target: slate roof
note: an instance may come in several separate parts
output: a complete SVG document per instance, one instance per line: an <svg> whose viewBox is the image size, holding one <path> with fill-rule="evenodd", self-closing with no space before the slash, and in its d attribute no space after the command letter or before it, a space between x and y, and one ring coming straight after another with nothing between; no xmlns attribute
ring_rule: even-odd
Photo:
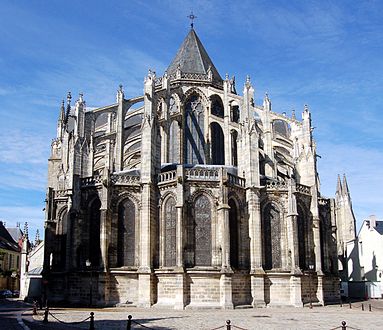
<svg viewBox="0 0 383 330"><path fill-rule="evenodd" d="M4 226L2 222L0 222L0 248L2 249L9 250L17 252L21 251L18 245L13 239L12 237Z"/></svg>
<svg viewBox="0 0 383 330"><path fill-rule="evenodd" d="M211 67L214 82L222 82L222 78L218 72L193 28L192 28L184 40L175 57L167 69L167 73L171 75L175 74L178 67L180 68L181 72L186 73L194 73L207 74L209 66Z"/></svg>
<svg viewBox="0 0 383 330"><path fill-rule="evenodd" d="M383 235L383 221L376 221L376 225L375 230L381 235Z"/></svg>

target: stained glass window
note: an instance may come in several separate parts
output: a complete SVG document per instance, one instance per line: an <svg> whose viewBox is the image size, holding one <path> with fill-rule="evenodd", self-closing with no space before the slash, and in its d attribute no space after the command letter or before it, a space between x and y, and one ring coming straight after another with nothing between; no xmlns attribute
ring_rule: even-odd
<svg viewBox="0 0 383 330"><path fill-rule="evenodd" d="M202 104L200 99L198 95L194 94L190 98L186 104L185 109L186 113L185 120L185 163L190 164L205 164L205 151L204 128L204 113Z"/></svg>
<svg viewBox="0 0 383 330"><path fill-rule="evenodd" d="M196 199L194 207L195 215L195 266L210 266L212 257L211 251L212 247L211 236L211 205L207 196L201 195Z"/></svg>
<svg viewBox="0 0 383 330"><path fill-rule="evenodd" d="M166 201L165 208L165 258L164 262L166 267L175 266L176 264L176 221L177 215L175 206L176 204L175 200L172 196Z"/></svg>
<svg viewBox="0 0 383 330"><path fill-rule="evenodd" d="M281 226L280 211L272 204L270 203L265 207L263 216L264 246L264 254L265 258L264 269L268 270L281 267Z"/></svg>
<svg viewBox="0 0 383 330"><path fill-rule="evenodd" d="M213 122L211 125L212 155L212 164L217 165L224 165L225 158L224 147L224 135L221 126L217 123Z"/></svg>
<svg viewBox="0 0 383 330"><path fill-rule="evenodd" d="M119 205L118 216L118 229L117 252L117 262L118 266L135 266L135 225L136 211L135 204L129 199L127 199Z"/></svg>

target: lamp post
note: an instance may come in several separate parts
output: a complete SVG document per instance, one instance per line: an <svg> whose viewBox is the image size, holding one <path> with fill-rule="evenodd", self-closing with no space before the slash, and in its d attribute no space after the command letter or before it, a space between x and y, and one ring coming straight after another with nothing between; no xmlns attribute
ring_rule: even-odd
<svg viewBox="0 0 383 330"><path fill-rule="evenodd" d="M312 274L314 267L314 265L313 264L309 264L309 297L310 309L312 309L312 291L311 286Z"/></svg>
<svg viewBox="0 0 383 330"><path fill-rule="evenodd" d="M91 262L88 258L86 261L86 266L89 270L90 274L90 287L89 298L90 296L89 301L89 307L93 306L92 305L92 294L93 278L92 274L93 276L91 269Z"/></svg>

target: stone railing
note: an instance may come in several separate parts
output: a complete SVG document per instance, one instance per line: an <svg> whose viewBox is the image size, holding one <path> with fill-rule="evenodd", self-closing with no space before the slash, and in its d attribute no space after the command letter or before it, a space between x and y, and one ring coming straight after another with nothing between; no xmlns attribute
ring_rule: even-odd
<svg viewBox="0 0 383 330"><path fill-rule="evenodd" d="M267 180L266 182L266 186L267 190L277 190L286 191L288 187L286 182L284 181L279 181Z"/></svg>
<svg viewBox="0 0 383 330"><path fill-rule="evenodd" d="M136 175L126 174L128 173L124 173L120 174L112 174L111 176L111 180L112 184L119 185L138 185L140 182L140 177Z"/></svg>
<svg viewBox="0 0 383 330"><path fill-rule="evenodd" d="M187 179L192 180L213 181L218 181L219 179L219 171L216 169L193 168L192 168L190 169L186 169L185 173Z"/></svg>
<svg viewBox="0 0 383 330"><path fill-rule="evenodd" d="M320 197L319 199L318 197L318 204L321 206L326 206L330 204L330 199L324 197Z"/></svg>
<svg viewBox="0 0 383 330"><path fill-rule="evenodd" d="M309 186L307 186L300 184L296 184L296 191L302 194L309 195L311 195L311 190Z"/></svg>
<svg viewBox="0 0 383 330"><path fill-rule="evenodd" d="M56 190L54 193L55 196L53 197L58 198L66 197L68 192L65 188L64 190Z"/></svg>
<svg viewBox="0 0 383 330"><path fill-rule="evenodd" d="M231 185L242 187L245 187L245 183L246 183L245 179L232 174L228 173L228 183Z"/></svg>
<svg viewBox="0 0 383 330"><path fill-rule="evenodd" d="M102 183L102 176L100 175L95 175L97 176L82 178L81 181L81 185L82 187L93 186L97 185Z"/></svg>
<svg viewBox="0 0 383 330"><path fill-rule="evenodd" d="M176 170L166 172L162 173L161 172L158 176L158 182L161 183L170 182L175 180L176 178Z"/></svg>

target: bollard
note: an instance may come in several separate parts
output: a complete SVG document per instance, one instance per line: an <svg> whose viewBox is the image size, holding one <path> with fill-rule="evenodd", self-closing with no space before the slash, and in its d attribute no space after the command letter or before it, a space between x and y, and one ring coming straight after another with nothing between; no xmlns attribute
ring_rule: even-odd
<svg viewBox="0 0 383 330"><path fill-rule="evenodd" d="M37 301L34 301L33 304L33 315L37 315Z"/></svg>
<svg viewBox="0 0 383 330"><path fill-rule="evenodd" d="M364 311L364 304L362 302L361 308L362 306L362 311Z"/></svg>
<svg viewBox="0 0 383 330"><path fill-rule="evenodd" d="M349 308L352 309L352 305L350 301L349 304Z"/></svg>
<svg viewBox="0 0 383 330"><path fill-rule="evenodd" d="M340 307L343 307L343 304L341 299L340 302Z"/></svg>
<svg viewBox="0 0 383 330"><path fill-rule="evenodd" d="M132 320L131 322L132 316L133 315L128 315L127 330L131 330L131 324Z"/></svg>
<svg viewBox="0 0 383 330"><path fill-rule="evenodd" d="M369 310L371 313L372 309L371 304L369 304Z"/></svg>
<svg viewBox="0 0 383 330"><path fill-rule="evenodd" d="M90 321L89 330L95 330L94 323L94 312L91 312L90 315Z"/></svg>
<svg viewBox="0 0 383 330"><path fill-rule="evenodd" d="M231 330L231 322L232 321L228 320L226 322L226 330Z"/></svg>
<svg viewBox="0 0 383 330"><path fill-rule="evenodd" d="M43 323L48 323L48 318L49 308L48 306L45 308L44 315Z"/></svg>
<svg viewBox="0 0 383 330"><path fill-rule="evenodd" d="M342 321L342 330L347 330L346 321Z"/></svg>

